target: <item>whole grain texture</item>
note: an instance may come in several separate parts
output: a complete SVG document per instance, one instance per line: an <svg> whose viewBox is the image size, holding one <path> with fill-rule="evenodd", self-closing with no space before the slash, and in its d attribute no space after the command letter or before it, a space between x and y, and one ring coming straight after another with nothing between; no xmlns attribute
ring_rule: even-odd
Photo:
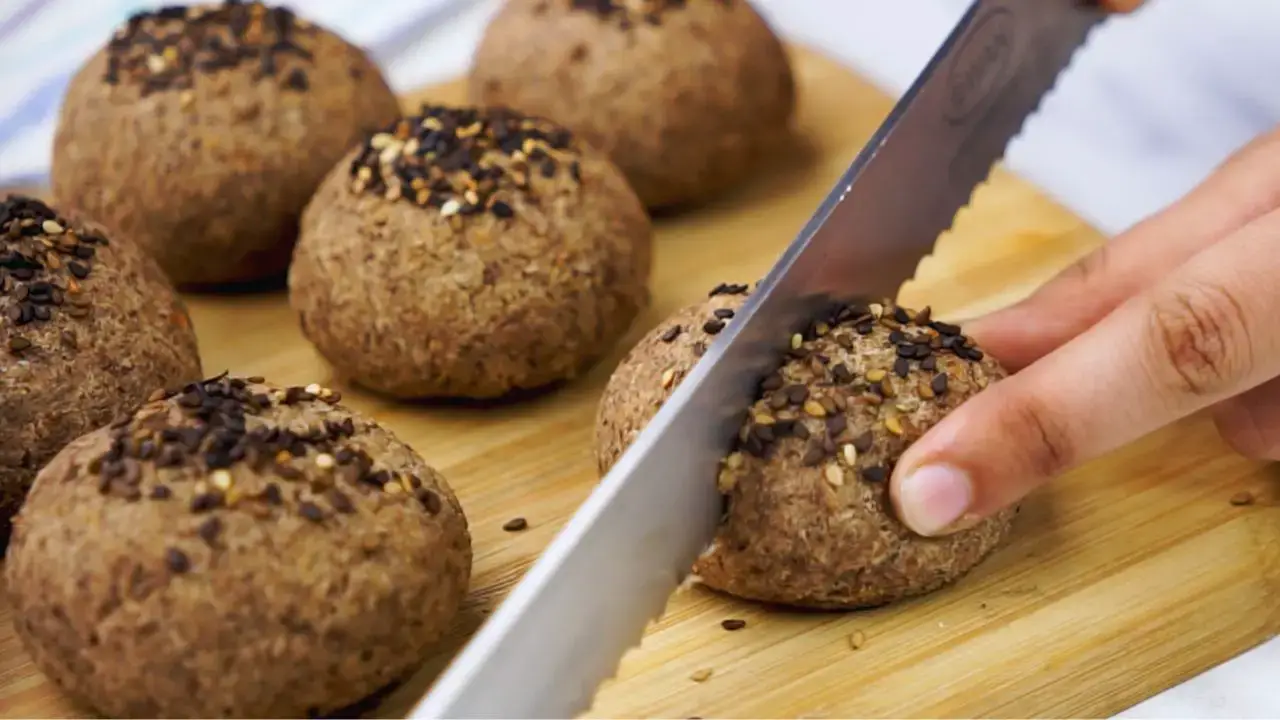
<svg viewBox="0 0 1280 720"><path fill-rule="evenodd" d="M135 413L72 442L41 472L18 519L6 562L7 589L18 635L40 669L62 687L109 717L303 717L341 709L413 671L456 613L470 576L471 548L465 516L445 480L388 430L339 404L339 394L320 386L276 387L258 378L218 377L159 392Z"/></svg>
<svg viewBox="0 0 1280 720"><path fill-rule="evenodd" d="M713 545L695 564L694 573L708 586L744 598L787 605L831 609L871 607L936 590L971 570L1005 538L1015 510L1007 510L971 528L947 537L925 538L912 533L892 514L887 480L906 447L962 402L1006 374L956 326L933 319L927 308L917 313L887 302L844 305L794 336L778 340L787 353L780 367L763 382L716 480L727 506ZM616 371L601 400L596 448L602 472L606 472L696 361L696 341L680 342L685 327L715 312L725 301L714 298L681 311L649 334Z"/></svg>
<svg viewBox="0 0 1280 720"><path fill-rule="evenodd" d="M583 0L508 0L489 25L474 56L468 91L473 102L485 105L504 105L557 121L609 155L618 164L647 207L660 208L697 202L724 190L760 168L760 157L786 137L795 105L795 85L785 49L770 28L746 0L654 0L635 2Z"/></svg>
<svg viewBox="0 0 1280 720"><path fill-rule="evenodd" d="M342 376L390 396L491 398L544 386L576 376L616 342L647 302L652 239L649 218L617 169L603 155L579 145L570 133L551 123L506 110L427 106L376 133L335 167L303 214L302 230L289 275L290 302L299 315L303 333Z"/></svg>
<svg viewBox="0 0 1280 720"><path fill-rule="evenodd" d="M101 227L27 197L10 195L0 202L0 428L0 543L9 537L10 519L18 510L38 470L67 443L141 404L156 386L181 384L201 377L196 338L185 308L156 263L132 244L109 236Z"/></svg>
<svg viewBox="0 0 1280 720"><path fill-rule="evenodd" d="M615 369L598 405L595 428L596 465L603 476L636 438L703 354L716 335L730 322L746 300L749 290L747 284L726 284L715 287L704 301L681 308L644 336Z"/></svg>
<svg viewBox="0 0 1280 720"><path fill-rule="evenodd" d="M253 2L217 5L175 6L135 13L76 73L68 88L55 135L51 175L54 197L141 244L179 286L197 286L253 280L282 273L289 259L301 210L327 171L370 130L391 121L398 113L397 101L377 68L359 48L284 9Z"/></svg>

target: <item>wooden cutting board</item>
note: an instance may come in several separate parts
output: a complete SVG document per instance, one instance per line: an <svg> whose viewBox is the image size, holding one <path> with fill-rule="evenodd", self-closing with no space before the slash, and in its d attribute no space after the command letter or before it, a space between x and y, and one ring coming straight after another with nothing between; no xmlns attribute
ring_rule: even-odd
<svg viewBox="0 0 1280 720"><path fill-rule="evenodd" d="M673 595L666 614L623 662L618 678L604 686L590 715L604 717L1104 716L1115 713L1274 636L1280 628L1280 489L1272 469L1233 456L1199 417L1166 429L1067 476L1029 501L1010 543L962 582L925 598L866 613L794 613L768 609L696 588ZM627 347L668 313L723 281L754 281L763 275L892 105L885 95L827 58L797 48L793 54L801 94L796 141L739 191L695 212L656 221L657 262L652 282L654 303L623 343L588 376L552 394L518 404L493 407L396 405L344 387L349 403L378 417L445 473L457 490L472 525L475 550L474 586L455 629L421 671L371 712L385 717L405 713L591 490L596 480L591 446L595 399ZM1063 266L1103 241L1096 231L1018 179L999 169L901 295L907 305L931 304L941 316L965 318L1021 297ZM282 383L336 382L302 339L282 293L189 298L208 370L264 375ZM38 675L12 634L9 608L0 606L0 712L9 717L66 717L86 714ZM464 88L456 82L405 100L462 101ZM503 533L501 524L518 515L529 519L529 530ZM1228 500L1242 490L1259 498L1253 506L1235 507ZM745 629L726 633L721 620L745 619ZM690 678L700 670L712 671L702 683Z"/></svg>

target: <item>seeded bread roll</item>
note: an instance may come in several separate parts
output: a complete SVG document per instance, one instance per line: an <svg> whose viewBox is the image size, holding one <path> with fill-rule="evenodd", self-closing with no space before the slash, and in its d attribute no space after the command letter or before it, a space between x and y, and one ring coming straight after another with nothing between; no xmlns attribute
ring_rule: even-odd
<svg viewBox="0 0 1280 720"><path fill-rule="evenodd" d="M695 564L694 573L708 586L744 598L785 605L825 609L852 609L876 606L932 591L969 572L1005 538L1016 510L1007 510L972 528L947 537L926 539L909 531L894 515L888 496L888 477L907 446L962 402L1006 373L955 326L932 320L927 309L917 314L887 302L849 306L793 338L783 366L762 382L760 394L720 472L717 485L726 499L726 512L713 545ZM685 326L689 318L705 317L724 301L712 300L655 329L614 375L603 397L597 448L605 472L695 360L679 351L693 344L661 343L675 325ZM667 387L660 374L674 368L676 379ZM638 388L635 379L646 379L661 391ZM620 437L618 427L638 428Z"/></svg>
<svg viewBox="0 0 1280 720"><path fill-rule="evenodd" d="M119 234L132 238L157 258L165 271L179 286L204 286L278 276L287 266L301 210L329 169L360 140L362 133L392 121L399 113L397 101L377 68L359 48L281 8L269 8L259 3L228 3L224 5L170 7L136 14L79 70L69 86L56 131L51 176L53 192L59 202L81 210Z"/></svg>
<svg viewBox="0 0 1280 720"><path fill-rule="evenodd" d="M757 167L761 152L785 134L795 106L795 88L788 58L778 38L746 0L509 0L490 23L475 55L469 86L473 103L512 107L559 122L613 157L648 208L659 208L701 201L740 181Z"/></svg>
<svg viewBox="0 0 1280 720"><path fill-rule="evenodd" d="M59 213L36 199L10 195L0 203L0 429L0 546L9 539L10 524L38 470L68 442L142 403L155 387L190 382L201 375L196 339L185 308L156 264L131 243L109 240L99 227Z"/></svg>
<svg viewBox="0 0 1280 720"><path fill-rule="evenodd" d="M412 671L453 617L469 582L471 550L466 520L448 484L410 448L373 421L340 406L338 394L317 386L277 388L255 379L217 377L158 395L135 414L72 442L41 472L17 521L6 563L7 588L18 634L39 668L67 691L114 717L301 717L343 708Z"/></svg>
<svg viewBox="0 0 1280 720"><path fill-rule="evenodd" d="M712 290L706 300L680 309L643 337L629 352L613 373L598 405L595 430L596 458L602 477L632 443L704 353L716 334L722 331L747 299L749 289L746 284L721 284Z"/></svg>
<svg viewBox="0 0 1280 720"><path fill-rule="evenodd" d="M299 315L304 334L341 374L368 388L393 396L490 398L574 377L616 342L647 303L652 231L644 210L616 168L600 154L580 146L559 126L511 112L429 106L374 135L332 171L304 213L300 238L289 276L290 302Z"/></svg>

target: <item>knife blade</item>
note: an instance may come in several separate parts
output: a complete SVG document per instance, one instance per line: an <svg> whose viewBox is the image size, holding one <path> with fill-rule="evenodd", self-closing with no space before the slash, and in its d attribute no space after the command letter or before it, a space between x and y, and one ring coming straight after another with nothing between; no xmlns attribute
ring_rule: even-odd
<svg viewBox="0 0 1280 720"><path fill-rule="evenodd" d="M635 644L714 537L722 504L714 479L761 378L775 366L791 334L830 303L870 296L894 296L971 196L1104 12L1082 0L976 0L738 314L495 612L412 712L411 718L478 717L572 717L588 709L600 684L614 675L624 653Z"/></svg>

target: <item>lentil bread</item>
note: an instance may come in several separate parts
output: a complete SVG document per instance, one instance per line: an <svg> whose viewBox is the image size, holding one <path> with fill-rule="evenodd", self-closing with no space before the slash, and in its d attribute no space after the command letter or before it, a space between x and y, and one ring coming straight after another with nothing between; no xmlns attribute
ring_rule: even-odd
<svg viewBox="0 0 1280 720"><path fill-rule="evenodd" d="M1006 510L972 528L947 537L927 538L914 534L895 517L888 496L888 481L894 465L911 443L966 399L1006 374L954 325L933 320L927 308L918 314L888 302L847 306L793 338L784 364L762 382L759 395L719 473L718 486L726 501L726 511L713 546L695 563L694 573L705 585L744 598L785 605L823 609L850 609L872 607L936 590L972 569L1007 536L1016 509ZM625 408L624 386L611 383L601 407ZM618 455L607 432L599 448L603 470ZM680 367L680 360L659 355L659 364ZM651 418L658 406L650 401L640 412ZM627 364L651 362L646 354L629 358ZM629 391L647 401L638 388Z"/></svg>
<svg viewBox="0 0 1280 720"><path fill-rule="evenodd" d="M68 442L142 403L155 386L188 382L202 376L197 343L186 309L155 262L130 243L108 238L101 228L27 197L10 195L0 203L0 425L5 431L0 446L0 543L8 541L10 524L38 470Z"/></svg>
<svg viewBox="0 0 1280 720"><path fill-rule="evenodd" d="M454 616L470 579L471 550L466 518L444 479L388 430L340 405L338 394L317 386L278 388L256 379L217 377L155 396L132 416L73 441L41 472L19 517L6 563L7 586L17 632L39 668L69 692L115 717L299 717L344 707L412 671Z"/></svg>
<svg viewBox="0 0 1280 720"><path fill-rule="evenodd" d="M503 105L558 121L613 157L648 208L662 208L701 201L740 181L757 166L760 154L786 132L796 104L794 81L786 52L772 30L746 0L508 0L489 25L474 56L468 87L473 103Z"/></svg>
<svg viewBox="0 0 1280 720"><path fill-rule="evenodd" d="M402 119L371 138L334 169L304 213L301 234L289 275L290 298L305 335L339 372L365 387L393 396L492 398L574 377L613 345L647 303L652 240L649 218L617 169L604 156L577 144L569 133L550 123L505 110L424 106L420 114Z"/></svg>
<svg viewBox="0 0 1280 720"><path fill-rule="evenodd" d="M595 427L595 443L599 473L603 476L632 443L704 353L716 334L722 331L746 300L749 290L747 284L720 284L710 292L707 299L680 309L646 334L628 353L612 374L599 402Z"/></svg>
<svg viewBox="0 0 1280 720"><path fill-rule="evenodd" d="M163 8L136 14L76 73L69 86L56 129L51 173L52 189L59 202L84 211L116 232L134 239L158 259L162 268L179 286L205 286L278 276L287 266L300 212L328 170L368 131L396 118L399 105L378 69L361 50L330 32L294 16L290 10L252 3Z"/></svg>

